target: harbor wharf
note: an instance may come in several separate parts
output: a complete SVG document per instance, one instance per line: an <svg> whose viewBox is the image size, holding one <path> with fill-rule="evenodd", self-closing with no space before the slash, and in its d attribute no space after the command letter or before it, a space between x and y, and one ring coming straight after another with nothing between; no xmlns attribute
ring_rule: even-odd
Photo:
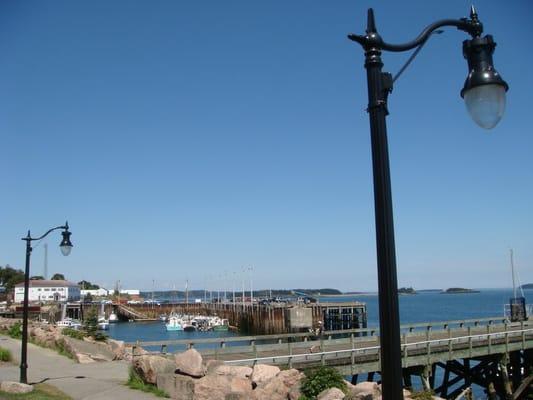
<svg viewBox="0 0 533 400"><path fill-rule="evenodd" d="M259 304L241 303L180 303L156 305L152 304L109 304L107 312L113 311L121 318L141 321L158 319L159 315L174 312L181 314L215 316L228 320L230 325L242 333L259 334L277 334L295 332L305 332L323 330L352 329L363 328L367 327L366 304L359 302L327 302L303 304L293 303Z"/></svg>
<svg viewBox="0 0 533 400"><path fill-rule="evenodd" d="M444 398L456 398L460 393L473 384L483 387L489 392L493 390L507 398L519 399L525 393L532 392L533 372L533 321L510 322L499 317L467 320L420 323L401 326L402 337L401 344L403 376L405 387L412 387L413 376L420 378L424 388L433 391ZM346 376L352 376L352 383L357 383L358 379L374 380L380 370L379 329L367 328L337 331L325 331L318 335L310 333L298 333L201 339L195 339L131 343L134 347L138 346L165 354L167 346L180 346L197 349L205 360L213 359L232 365L272 364L284 367L302 369L324 365L331 366ZM438 383L436 376L443 377Z"/></svg>

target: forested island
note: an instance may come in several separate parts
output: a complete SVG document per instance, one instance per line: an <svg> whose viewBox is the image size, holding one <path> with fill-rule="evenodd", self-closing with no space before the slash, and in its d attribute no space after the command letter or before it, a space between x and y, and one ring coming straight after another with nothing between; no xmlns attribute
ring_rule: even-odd
<svg viewBox="0 0 533 400"><path fill-rule="evenodd" d="M398 294L405 294L410 295L417 294L417 292L413 289L415 288L409 287L403 287L398 289Z"/></svg>
<svg viewBox="0 0 533 400"><path fill-rule="evenodd" d="M521 285L521 289L533 289L533 283L529 283L527 284Z"/></svg>
<svg viewBox="0 0 533 400"><path fill-rule="evenodd" d="M454 287L453 288L449 288L442 292L444 294L449 294L468 293L480 293L478 292L480 291L471 289Z"/></svg>

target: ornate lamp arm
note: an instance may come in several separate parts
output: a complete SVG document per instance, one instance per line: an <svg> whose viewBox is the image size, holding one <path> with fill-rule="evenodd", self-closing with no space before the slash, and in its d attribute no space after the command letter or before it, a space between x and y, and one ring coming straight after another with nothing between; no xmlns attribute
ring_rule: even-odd
<svg viewBox="0 0 533 400"><path fill-rule="evenodd" d="M421 32L417 38L410 42L402 44L392 44L384 42L377 32L376 27L373 10L369 8L368 13L366 35L349 34L347 38L362 45L367 50L372 49L376 49L394 52L402 52L410 50L424 43L434 31L442 27L449 26L453 26L460 30L468 33L474 38L479 37L483 31L483 26L479 20L474 7L472 5L470 15L470 19L465 18L457 19L445 19L437 21L429 25Z"/></svg>
<svg viewBox="0 0 533 400"><path fill-rule="evenodd" d="M37 238L32 238L29 230L27 237L21 239L29 242L32 241L40 240L47 236L47 235L53 231L61 229L66 230L70 229L69 228L68 222L66 222L65 225L49 229L46 233L41 236Z"/></svg>

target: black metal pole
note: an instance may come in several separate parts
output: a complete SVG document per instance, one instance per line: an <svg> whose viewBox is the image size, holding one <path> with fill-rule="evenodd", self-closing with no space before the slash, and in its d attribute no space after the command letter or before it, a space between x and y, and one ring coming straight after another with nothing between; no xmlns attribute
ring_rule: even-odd
<svg viewBox="0 0 533 400"><path fill-rule="evenodd" d="M365 67L367 71L368 93L369 102L368 109L370 124L373 166L376 235L379 303L382 389L383 400L399 400L403 398L400 329L396 264L394 232L391 187L386 125L387 105L387 96L392 87L392 75L382 72L381 49L377 46L370 46L365 49ZM372 14L369 18L367 34L371 35L375 33L375 27Z"/></svg>
<svg viewBox="0 0 533 400"><path fill-rule="evenodd" d="M30 267L30 258L32 249L31 246L31 236L29 230L27 237L22 239L26 241L26 250L25 273L24 289L23 312L22 338L21 347L20 377L20 382L27 384L27 353L28 331L28 316L29 312L28 308L29 298L29 289Z"/></svg>

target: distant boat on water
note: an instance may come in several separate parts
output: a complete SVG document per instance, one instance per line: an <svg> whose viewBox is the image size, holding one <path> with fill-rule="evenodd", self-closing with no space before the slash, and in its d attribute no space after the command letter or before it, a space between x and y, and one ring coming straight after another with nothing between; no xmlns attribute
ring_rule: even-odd
<svg viewBox="0 0 533 400"><path fill-rule="evenodd" d="M172 312L171 313L168 318L168 322L165 324L167 332L168 331L182 331L183 327L181 319L176 313Z"/></svg>

